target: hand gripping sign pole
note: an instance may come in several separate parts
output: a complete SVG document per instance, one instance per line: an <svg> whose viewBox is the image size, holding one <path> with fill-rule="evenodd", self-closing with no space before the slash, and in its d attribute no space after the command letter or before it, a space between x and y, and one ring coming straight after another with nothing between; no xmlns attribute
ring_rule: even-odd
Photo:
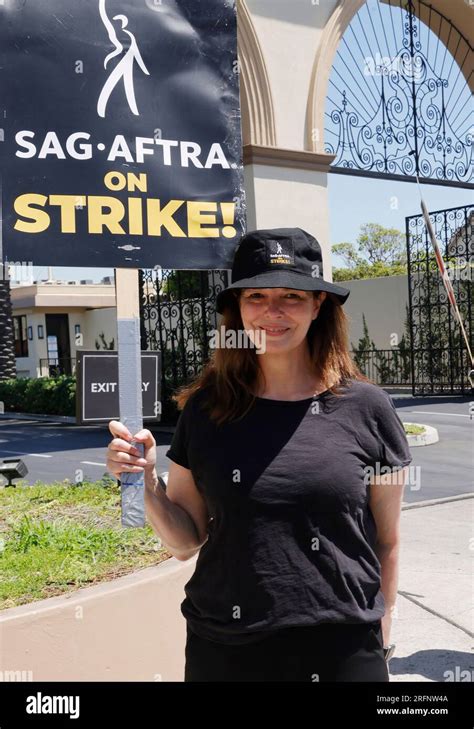
<svg viewBox="0 0 474 729"><path fill-rule="evenodd" d="M420 195L421 208L426 225L433 247L438 268L450 303L455 317L459 324L463 336L470 361L470 369L468 373L468 378L472 388L474 385L474 360L466 332L459 309L452 284L447 272L446 268L425 203L423 199L418 175L416 169L415 174ZM412 150L408 155L414 155L416 150Z"/></svg>
<svg viewBox="0 0 474 729"><path fill-rule="evenodd" d="M138 278L138 269L116 268L115 273L118 345L118 372L120 420L134 435L143 428L141 357ZM123 472L120 477L121 489L121 522L123 527L145 527L144 485L144 472L135 473ZM139 450L142 458L144 451L144 445L135 441L131 443Z"/></svg>

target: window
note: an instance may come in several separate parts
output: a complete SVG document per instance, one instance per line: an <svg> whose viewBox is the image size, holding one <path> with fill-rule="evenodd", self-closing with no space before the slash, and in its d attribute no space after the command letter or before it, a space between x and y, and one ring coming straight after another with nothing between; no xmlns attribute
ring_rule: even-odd
<svg viewBox="0 0 474 729"><path fill-rule="evenodd" d="M27 315L13 316L14 332L14 337L15 357L24 357L28 356L27 322Z"/></svg>

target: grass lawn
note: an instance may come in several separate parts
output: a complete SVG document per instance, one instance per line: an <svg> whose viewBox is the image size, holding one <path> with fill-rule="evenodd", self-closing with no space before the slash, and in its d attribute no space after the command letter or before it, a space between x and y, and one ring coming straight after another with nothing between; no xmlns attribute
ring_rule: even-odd
<svg viewBox="0 0 474 729"><path fill-rule="evenodd" d="M45 484L38 481L34 486L22 485L21 481L14 487L0 488L0 610L13 607L69 592L84 586L110 580L166 560L171 556L148 524L142 528L126 528L121 526L121 500L120 487L115 480L106 475L101 481L75 484L68 481Z"/></svg>
<svg viewBox="0 0 474 729"><path fill-rule="evenodd" d="M415 435L421 434L421 433L425 432L425 427L420 425L404 423L404 427L405 431L406 434Z"/></svg>

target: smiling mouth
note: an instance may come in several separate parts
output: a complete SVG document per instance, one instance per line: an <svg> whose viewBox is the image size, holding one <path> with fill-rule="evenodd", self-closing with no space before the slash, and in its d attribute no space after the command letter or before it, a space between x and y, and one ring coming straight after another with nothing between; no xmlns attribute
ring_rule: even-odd
<svg viewBox="0 0 474 729"><path fill-rule="evenodd" d="M289 327L261 327L259 328L263 330L268 334L274 336L282 335L283 334L288 331L289 331Z"/></svg>

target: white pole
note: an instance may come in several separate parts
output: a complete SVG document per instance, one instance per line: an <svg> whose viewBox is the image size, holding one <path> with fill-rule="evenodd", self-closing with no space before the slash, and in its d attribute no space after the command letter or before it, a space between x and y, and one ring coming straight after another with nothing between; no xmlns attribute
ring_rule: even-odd
<svg viewBox="0 0 474 729"><path fill-rule="evenodd" d="M119 401L120 421L125 424L132 435L143 429L142 386L140 333L138 269L118 268L115 272L116 304L117 312ZM144 482L144 473L124 473L120 474L122 504L122 527L145 527ZM142 456L144 452L143 444L133 443L140 451Z"/></svg>

